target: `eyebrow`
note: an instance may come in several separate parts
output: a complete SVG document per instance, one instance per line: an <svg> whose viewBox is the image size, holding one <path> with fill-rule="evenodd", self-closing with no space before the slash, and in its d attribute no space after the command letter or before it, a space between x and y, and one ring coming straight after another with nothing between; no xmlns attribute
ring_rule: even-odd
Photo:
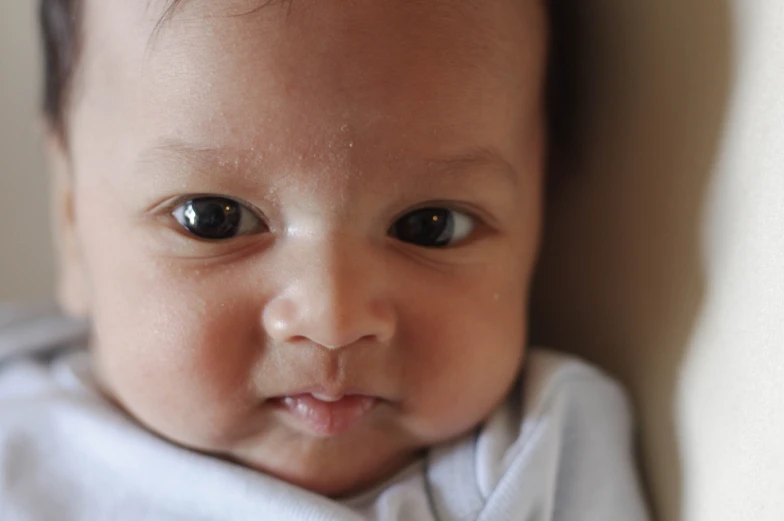
<svg viewBox="0 0 784 521"><path fill-rule="evenodd" d="M509 161L503 157L503 155L493 148L478 146L480 147L474 147L465 152L456 155L430 160L429 163L434 166L439 166L448 172L466 170L475 170L481 168L489 169L498 173L516 188L519 183L518 173Z"/></svg>
<svg viewBox="0 0 784 521"><path fill-rule="evenodd" d="M232 170L242 169L242 165L259 165L264 156L258 152L239 151L221 147L207 146L188 142L175 138L162 138L142 151L138 158L138 164L177 161L201 167L205 170L212 170L217 165ZM509 184L516 189L520 182L517 171L503 155L492 147L476 146L458 154L426 159L422 163L418 160L413 161L425 165L425 170L431 172L439 172L445 176L475 173L480 170L495 173L501 181Z"/></svg>
<svg viewBox="0 0 784 521"><path fill-rule="evenodd" d="M171 21L177 11L188 0L167 0L165 7L154 28L153 35L157 35L165 24ZM249 16L262 10L273 4L287 4L290 11L293 0L260 0L257 6L237 14L229 15L235 17Z"/></svg>
<svg viewBox="0 0 784 521"><path fill-rule="evenodd" d="M139 156L139 162L144 163L150 161L170 160L172 157L188 161L194 161L200 163L228 163L228 157L238 158L239 154L233 152L226 148L207 146L191 143L175 138L162 138L143 150Z"/></svg>

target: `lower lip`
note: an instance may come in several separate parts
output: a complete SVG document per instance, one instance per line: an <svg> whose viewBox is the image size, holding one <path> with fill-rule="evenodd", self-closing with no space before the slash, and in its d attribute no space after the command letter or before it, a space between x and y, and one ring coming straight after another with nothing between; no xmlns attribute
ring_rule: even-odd
<svg viewBox="0 0 784 521"><path fill-rule="evenodd" d="M276 404L282 409L291 415L312 434L321 437L333 437L351 430L376 406L377 402L375 398L364 396L346 396L334 402L328 402L320 400L309 394L304 394L276 399Z"/></svg>

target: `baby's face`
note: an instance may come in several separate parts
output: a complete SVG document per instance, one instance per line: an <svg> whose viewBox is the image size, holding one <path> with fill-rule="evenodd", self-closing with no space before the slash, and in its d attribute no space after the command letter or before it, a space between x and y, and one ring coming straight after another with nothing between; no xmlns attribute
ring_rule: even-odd
<svg viewBox="0 0 784 521"><path fill-rule="evenodd" d="M516 378L524 354L526 301L539 238L543 147L541 92L545 25L537 1L331 1L264 2L239 0L185 1L154 36L162 3L88 0L84 23L85 40L69 128L75 219L95 335L93 348L97 374L107 393L150 430L180 445L233 460L326 495L352 494L409 464L423 448L454 438L476 427L504 398Z"/></svg>

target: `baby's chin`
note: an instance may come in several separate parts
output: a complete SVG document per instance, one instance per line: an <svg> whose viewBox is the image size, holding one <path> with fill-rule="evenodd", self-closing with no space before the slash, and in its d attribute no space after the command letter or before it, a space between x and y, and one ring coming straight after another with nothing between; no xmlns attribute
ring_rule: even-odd
<svg viewBox="0 0 784 521"><path fill-rule="evenodd" d="M327 497L338 498L352 496L366 491L386 481L421 457L422 449L398 439L374 436L369 432L360 432L332 438L317 438L289 432L285 433L271 433L263 440L258 439L239 444L223 454L225 458L293 485Z"/></svg>
<svg viewBox="0 0 784 521"><path fill-rule="evenodd" d="M323 461L314 464L296 457L284 462L276 461L274 466L265 465L261 466L247 464L240 460L233 460L239 463L300 488L307 490L316 494L336 499L352 497L372 489L382 484L416 461L419 456L415 453L406 453L386 461L380 461L377 457L366 458L352 454L347 454L337 458L327 458L328 464Z"/></svg>

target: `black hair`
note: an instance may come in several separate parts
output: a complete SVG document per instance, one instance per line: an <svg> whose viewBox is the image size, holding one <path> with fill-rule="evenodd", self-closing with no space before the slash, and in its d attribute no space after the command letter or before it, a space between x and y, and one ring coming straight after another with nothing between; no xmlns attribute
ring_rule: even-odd
<svg viewBox="0 0 784 521"><path fill-rule="evenodd" d="M78 52L80 45L80 25L82 6L82 0L40 0L39 11L44 58L44 73L43 112L49 126L61 140L65 138L65 108L67 104L76 65Z"/></svg>

